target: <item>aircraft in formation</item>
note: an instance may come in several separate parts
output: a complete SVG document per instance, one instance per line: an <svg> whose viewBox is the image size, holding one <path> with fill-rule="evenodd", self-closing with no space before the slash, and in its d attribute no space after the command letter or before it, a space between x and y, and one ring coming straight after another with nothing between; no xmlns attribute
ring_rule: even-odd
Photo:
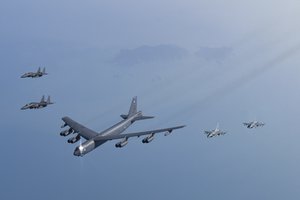
<svg viewBox="0 0 300 200"><path fill-rule="evenodd" d="M178 129L185 127L186 126L178 126L167 128L153 130L133 133L121 134L131 125L136 121L154 118L153 116L143 116L141 111L137 111L137 97L133 97L130 108L128 114L124 114L120 115L123 119L123 120L109 128L99 133L87 128L75 121L68 117L63 117L64 124L61 128L68 126L68 129L64 130L59 134L62 136L66 136L77 133L76 136L72 137L68 139L68 143L75 143L79 141L81 137L85 139L85 142L76 147L73 154L76 156L83 156L103 144L110 140L116 140L120 139L122 140L115 144L115 147L119 148L123 147L128 144L128 138L135 137L146 136L142 141L142 143L147 143L151 142L154 138L155 134L164 132L165 136L169 135L173 130ZM50 99L49 95L46 102L44 95L40 102L32 102L27 104L21 108L21 110L32 109L39 109L47 107L49 105L54 104ZM29 77L34 78L42 77L43 75L47 75L45 67L41 72L40 66L36 72L28 72L21 76L21 78L25 78ZM219 129L219 123L214 130L208 131L204 131L208 138L210 138L226 134L226 132ZM265 124L261 122L255 121L243 123L246 127L250 129L264 126Z"/></svg>
<svg viewBox="0 0 300 200"><path fill-rule="evenodd" d="M54 104L54 102L51 102L50 97L49 95L46 102L45 100L45 96L42 96L42 100L41 98L40 102L32 102L27 104L21 108L21 110L32 109L40 109L48 106L49 105Z"/></svg>
<svg viewBox="0 0 300 200"><path fill-rule="evenodd" d="M208 131L204 131L205 134L207 134L207 137L210 138L212 137L226 134L228 132L223 131L219 129L219 124L217 124L217 126L214 130ZM256 121L252 121L252 122L243 123L243 125L250 129L264 126L265 124L266 123Z"/></svg>
<svg viewBox="0 0 300 200"><path fill-rule="evenodd" d="M37 71L38 72L28 72L22 75L21 78L36 78L44 76L42 75L47 75L45 66L41 72L41 70L40 66Z"/></svg>
<svg viewBox="0 0 300 200"><path fill-rule="evenodd" d="M243 125L250 129L264 126L266 124L262 122L259 122L255 120L255 121L243 123Z"/></svg>
<svg viewBox="0 0 300 200"><path fill-rule="evenodd" d="M226 134L226 132L219 129L219 124L217 124L216 128L214 130L208 131L204 131L204 132L207 136L207 138L209 138L222 135Z"/></svg>
<svg viewBox="0 0 300 200"><path fill-rule="evenodd" d="M184 125L167 128L138 132L133 133L121 134L123 132L131 125L136 121L154 118L153 116L143 116L142 112L137 110L137 97L133 97L130 108L128 114L120 116L124 119L123 120L109 128L99 133L87 128L68 117L63 117L64 125L61 127L63 128L67 126L70 128L64 130L59 134L62 136L67 136L73 133L77 133L77 135L73 137L68 139L68 143L75 143L80 140L81 137L85 139L86 141L75 148L73 155L78 156L83 156L88 153L110 140L116 140L121 139L121 141L115 144L115 147L119 148L123 147L128 144L128 138L135 137L146 136L142 141L142 143L150 143L154 138L155 134L165 132L165 135L169 135L173 130L178 129L185 127Z"/></svg>

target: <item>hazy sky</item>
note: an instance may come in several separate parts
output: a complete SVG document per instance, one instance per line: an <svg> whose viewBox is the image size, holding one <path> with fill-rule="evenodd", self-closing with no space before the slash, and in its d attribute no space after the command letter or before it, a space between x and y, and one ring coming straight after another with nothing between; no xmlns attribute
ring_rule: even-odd
<svg viewBox="0 0 300 200"><path fill-rule="evenodd" d="M94 198L111 199L205 199L210 200L225 199L264 200L299 199L300 147L299 115L300 31L300 0L274 1L269 0L245 2L235 0L223 1L172 1L168 0L154 1L139 1L135 0L121 1L71 0L50 1L40 0L4 1L0 3L0 59L2 74L0 81L1 99L2 156L0 192L2 199L90 199ZM67 144L67 139L59 136L62 116L68 116L99 132L122 119L118 116L127 112L132 96L138 96L138 107L147 115L155 115L156 119L135 123L127 132L185 124L186 128L176 131L169 138L158 135L151 144L143 145L140 139L133 138L125 148L116 149L113 142L109 142L82 158L73 157L74 145ZM44 109L20 111L21 106L29 102L39 100L42 95L50 95L55 104ZM37 79L20 79L22 73L36 70L40 66L45 66L50 75ZM228 134L221 137L207 139L202 131L215 128L217 122ZM256 119L266 122L266 127L248 131L241 123Z"/></svg>

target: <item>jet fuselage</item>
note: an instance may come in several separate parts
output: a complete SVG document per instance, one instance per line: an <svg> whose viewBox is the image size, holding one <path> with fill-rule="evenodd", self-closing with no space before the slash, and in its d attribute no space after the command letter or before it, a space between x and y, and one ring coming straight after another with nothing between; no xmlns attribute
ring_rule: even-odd
<svg viewBox="0 0 300 200"><path fill-rule="evenodd" d="M102 136L115 135L121 134L123 132L131 125L134 123L136 118L142 116L142 112L140 111L128 118L123 120L109 128L99 133L98 135L91 139L86 141L75 148L73 155L78 156L83 156L88 153L95 149L106 142L107 141L101 140L97 140L97 138L101 138Z"/></svg>

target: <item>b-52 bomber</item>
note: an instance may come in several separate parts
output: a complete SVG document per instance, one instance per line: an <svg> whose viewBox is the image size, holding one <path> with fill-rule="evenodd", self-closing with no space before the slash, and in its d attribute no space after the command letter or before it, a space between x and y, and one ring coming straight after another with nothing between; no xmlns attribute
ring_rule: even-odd
<svg viewBox="0 0 300 200"><path fill-rule="evenodd" d="M21 78L36 78L44 76L42 75L47 75L45 67L44 67L42 71L41 70L40 66L37 71L38 72L28 72L22 75Z"/></svg>
<svg viewBox="0 0 300 200"><path fill-rule="evenodd" d="M123 132L131 125L138 120L142 120L155 118L151 116L143 116L142 112L137 110L137 97L133 97L130 108L128 114L121 115L123 120L109 128L99 133L87 128L68 117L63 117L64 124L61 128L68 126L69 128L65 130L60 133L61 136L67 136L74 132L78 134L74 137L68 139L68 143L75 143L80 140L81 137L87 140L75 148L73 155L76 156L83 156L88 153L110 140L116 140L121 139L121 141L115 144L115 147L120 148L126 146L129 138L134 137L146 136L142 141L142 143L148 143L152 141L156 133L165 132L165 136L166 135L170 134L173 130L178 129L185 127L186 126L180 126L140 132L121 134Z"/></svg>
<svg viewBox="0 0 300 200"><path fill-rule="evenodd" d="M42 96L42 100L41 98L40 102L32 102L27 104L21 108L21 110L32 109L40 109L52 104L53 104L55 103L51 102L50 97L49 95L46 102L45 100L45 96Z"/></svg>
<svg viewBox="0 0 300 200"><path fill-rule="evenodd" d="M266 123L255 121L254 121L247 123L243 123L243 125L250 129L264 126L265 124Z"/></svg>
<svg viewBox="0 0 300 200"><path fill-rule="evenodd" d="M220 130L219 128L219 124L217 124L217 126L214 130L208 131L204 131L204 132L207 136L207 138L211 138L212 137L226 134L226 132Z"/></svg>

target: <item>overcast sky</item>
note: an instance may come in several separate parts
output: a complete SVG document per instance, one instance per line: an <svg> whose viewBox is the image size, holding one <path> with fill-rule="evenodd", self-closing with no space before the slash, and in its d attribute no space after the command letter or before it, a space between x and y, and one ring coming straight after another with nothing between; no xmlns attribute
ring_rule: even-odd
<svg viewBox="0 0 300 200"><path fill-rule="evenodd" d="M1 108L2 152L0 193L3 199L81 199L85 198L120 199L205 199L210 200L225 199L264 200L299 199L300 147L299 115L300 31L300 0L274 1L268 0L245 2L235 0L223 1L170 0L150 1L129 0L125 1L68 0L38 1L31 0L13 1L3 0L0 4L0 60L2 72L0 81L1 97L0 104ZM185 124L186 128L176 131L168 137L158 134L151 144L142 144L140 139L132 138L127 146L117 150L110 141L82 158L73 157L74 145L67 144L67 139L59 136L62 116L67 116L99 132L121 120L119 115L127 112L132 96L138 96L138 107L146 115L156 115L153 120L136 122L127 132L161 128L169 126ZM40 110L19 110L23 105L32 101L39 101L42 95L50 95L55 104ZM37 70L39 66L46 67L49 75L38 79L19 79L23 73ZM221 137L207 139L203 131L215 128L217 122L227 134ZM257 119L266 123L265 127L253 130L246 129L241 123Z"/></svg>

